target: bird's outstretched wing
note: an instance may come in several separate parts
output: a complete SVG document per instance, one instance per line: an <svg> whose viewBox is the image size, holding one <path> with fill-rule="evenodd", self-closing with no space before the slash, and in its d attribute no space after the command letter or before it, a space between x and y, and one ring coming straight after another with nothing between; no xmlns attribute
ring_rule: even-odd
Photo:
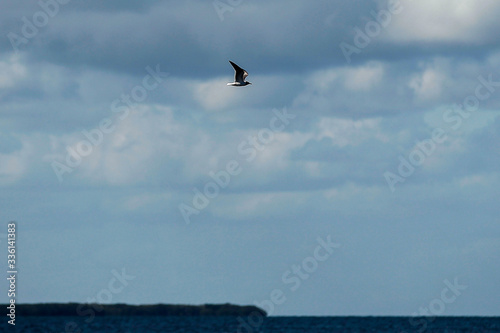
<svg viewBox="0 0 500 333"><path fill-rule="evenodd" d="M235 82L240 82L242 85L245 81L245 79L248 75L248 72L237 65L231 61L229 61L230 63L233 67L235 71Z"/></svg>

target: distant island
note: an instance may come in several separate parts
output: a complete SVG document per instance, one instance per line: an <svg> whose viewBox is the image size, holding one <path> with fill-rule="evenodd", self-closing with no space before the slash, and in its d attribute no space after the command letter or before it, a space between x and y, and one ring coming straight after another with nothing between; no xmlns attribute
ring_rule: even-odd
<svg viewBox="0 0 500 333"><path fill-rule="evenodd" d="M163 304L143 305L111 304L64 303L41 303L37 304L15 304L16 316L86 316L92 313L96 316L247 316L251 314L255 315L268 316L265 311L255 306L243 306L228 304L180 305ZM0 305L5 309L9 304Z"/></svg>

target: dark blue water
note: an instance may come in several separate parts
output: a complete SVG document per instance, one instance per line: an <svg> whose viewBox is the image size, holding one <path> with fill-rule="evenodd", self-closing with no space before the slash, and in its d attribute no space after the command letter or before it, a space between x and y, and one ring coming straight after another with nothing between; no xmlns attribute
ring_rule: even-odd
<svg viewBox="0 0 500 333"><path fill-rule="evenodd" d="M15 328L5 322L0 325L0 332L33 332L48 333L52 332L65 333L105 333L121 332L127 333L168 332L199 333L239 333L268 332L291 333L362 332L482 332L500 332L500 317L356 317L271 317L267 318L257 317L142 317L96 317L92 319L80 317L17 317Z"/></svg>

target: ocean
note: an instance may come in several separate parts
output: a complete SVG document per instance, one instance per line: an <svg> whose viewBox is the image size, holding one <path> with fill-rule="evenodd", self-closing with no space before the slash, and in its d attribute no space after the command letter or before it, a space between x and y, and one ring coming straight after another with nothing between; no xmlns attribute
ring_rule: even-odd
<svg viewBox="0 0 500 333"><path fill-rule="evenodd" d="M284 333L367 332L449 332L500 332L500 317L266 317L165 317L145 316L115 317L108 316L104 317L17 317L15 328L6 322L0 325L0 332L81 333L137 333L160 332L198 333L265 333L269 332Z"/></svg>

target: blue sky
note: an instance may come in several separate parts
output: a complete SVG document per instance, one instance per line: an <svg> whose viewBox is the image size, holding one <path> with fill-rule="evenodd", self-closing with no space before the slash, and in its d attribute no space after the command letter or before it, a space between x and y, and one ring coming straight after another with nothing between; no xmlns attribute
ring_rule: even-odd
<svg viewBox="0 0 500 333"><path fill-rule="evenodd" d="M498 315L500 240L500 114L498 107L500 100L500 3L492 0L394 1L185 1L44 1L3 2L0 7L0 219L5 225L14 219L18 224L18 302L84 302L95 297L103 302L148 303L226 303L248 304L269 300L275 289L285 296L273 308L273 315L411 315L426 307L444 315ZM234 79L229 59L248 71L251 86L239 88L225 86ZM106 292L116 272L125 272L131 279L119 292ZM449 302L442 299L448 280L466 287ZM320 247L329 238L337 247Z"/></svg>

